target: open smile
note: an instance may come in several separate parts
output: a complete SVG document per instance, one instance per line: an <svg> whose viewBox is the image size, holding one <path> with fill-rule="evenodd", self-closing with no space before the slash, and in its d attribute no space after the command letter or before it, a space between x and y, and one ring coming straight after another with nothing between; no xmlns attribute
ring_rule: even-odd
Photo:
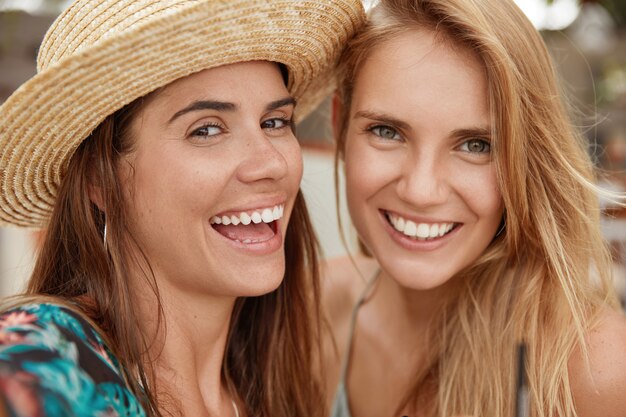
<svg viewBox="0 0 626 417"><path fill-rule="evenodd" d="M449 222L419 222L408 219L386 210L381 210L381 212L391 227L398 232L409 238L419 241L431 241L439 239L445 236L454 230L459 226L459 223Z"/></svg>
<svg viewBox="0 0 626 417"><path fill-rule="evenodd" d="M271 240L278 234L278 221L284 216L284 204L235 213L226 213L214 216L210 218L209 222L214 229L223 236L237 243L248 245L261 244Z"/></svg>

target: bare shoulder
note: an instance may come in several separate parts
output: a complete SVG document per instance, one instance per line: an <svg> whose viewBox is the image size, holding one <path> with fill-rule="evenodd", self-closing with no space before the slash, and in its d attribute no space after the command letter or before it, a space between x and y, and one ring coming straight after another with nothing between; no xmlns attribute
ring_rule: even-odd
<svg viewBox="0 0 626 417"><path fill-rule="evenodd" d="M593 327L588 336L589 367L581 351L576 351L570 360L569 365L570 380L579 417L593 417L597 416L610 417L623 417L626 413L626 361L626 317L623 313L607 309L603 311L596 326Z"/></svg>

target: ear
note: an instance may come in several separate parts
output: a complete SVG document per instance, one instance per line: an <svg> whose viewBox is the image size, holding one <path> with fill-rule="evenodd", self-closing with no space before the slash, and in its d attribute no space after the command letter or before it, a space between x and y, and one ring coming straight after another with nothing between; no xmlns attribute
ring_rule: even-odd
<svg viewBox="0 0 626 417"><path fill-rule="evenodd" d="M340 96L338 92L335 92L332 98L331 107L331 120L333 133L333 137L337 138L340 133L340 125L342 110L342 101Z"/></svg>
<svg viewBox="0 0 626 417"><path fill-rule="evenodd" d="M93 203L97 206L100 211L105 212L104 207L104 202L102 188L91 183L88 187L88 194L91 201Z"/></svg>

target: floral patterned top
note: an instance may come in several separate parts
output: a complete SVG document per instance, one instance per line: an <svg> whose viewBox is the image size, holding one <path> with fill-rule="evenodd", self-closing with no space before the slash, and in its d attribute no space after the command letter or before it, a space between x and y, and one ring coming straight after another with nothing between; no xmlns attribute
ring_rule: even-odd
<svg viewBox="0 0 626 417"><path fill-rule="evenodd" d="M0 314L0 404L4 403L7 415L11 417L107 417L122 416L127 417L146 416L145 411L125 383L118 363L94 328L78 314L59 305L45 303L24 305Z"/></svg>

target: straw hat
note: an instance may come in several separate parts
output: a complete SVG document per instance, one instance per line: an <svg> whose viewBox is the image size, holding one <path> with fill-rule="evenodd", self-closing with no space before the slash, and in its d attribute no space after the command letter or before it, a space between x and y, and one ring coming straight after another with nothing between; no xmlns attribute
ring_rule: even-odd
<svg viewBox="0 0 626 417"><path fill-rule="evenodd" d="M289 72L288 90L298 101L299 117L313 108L321 98L342 48L364 21L364 14L360 0L76 0L53 24L44 38L38 57L38 74L21 86L0 108L0 223L34 228L43 227L50 216L61 180L76 148L108 116L130 102L178 79L201 70L231 63L255 60L267 60L285 64Z"/></svg>

